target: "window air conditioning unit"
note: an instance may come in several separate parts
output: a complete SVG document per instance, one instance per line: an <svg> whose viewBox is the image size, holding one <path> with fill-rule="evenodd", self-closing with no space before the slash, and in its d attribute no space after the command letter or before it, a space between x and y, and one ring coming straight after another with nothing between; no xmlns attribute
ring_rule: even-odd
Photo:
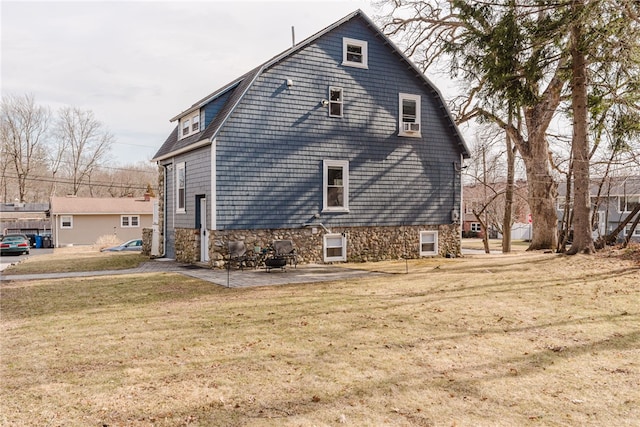
<svg viewBox="0 0 640 427"><path fill-rule="evenodd" d="M406 123L403 123L405 133L406 132L419 132L420 130L420 124L418 123L404 122Z"/></svg>

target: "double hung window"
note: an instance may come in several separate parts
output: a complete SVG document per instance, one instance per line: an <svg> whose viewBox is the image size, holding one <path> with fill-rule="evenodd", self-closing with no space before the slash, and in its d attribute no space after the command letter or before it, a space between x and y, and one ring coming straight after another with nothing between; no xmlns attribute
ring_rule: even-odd
<svg viewBox="0 0 640 427"><path fill-rule="evenodd" d="M323 239L324 254L323 258L325 262L340 261L346 261L346 236L342 234L336 234L332 233L330 234L325 234Z"/></svg>
<svg viewBox="0 0 640 427"><path fill-rule="evenodd" d="M186 212L186 173L185 162L176 164L176 212L181 213Z"/></svg>
<svg viewBox="0 0 640 427"><path fill-rule="evenodd" d="M329 117L343 117L343 92L342 88L336 87L329 87Z"/></svg>
<svg viewBox="0 0 640 427"><path fill-rule="evenodd" d="M200 121L200 111L196 111L187 116L180 119L180 139L184 138L193 134L197 133L201 130Z"/></svg>
<svg viewBox="0 0 640 427"><path fill-rule="evenodd" d="M437 231L420 231L420 256L430 256L438 254L438 238Z"/></svg>
<svg viewBox="0 0 640 427"><path fill-rule="evenodd" d="M420 137L421 135L421 109L420 96L411 94L399 93L399 136Z"/></svg>
<svg viewBox="0 0 640 427"><path fill-rule="evenodd" d="M332 160L324 160L323 165L323 211L348 212L349 208L349 165L348 161Z"/></svg>
<svg viewBox="0 0 640 427"><path fill-rule="evenodd" d="M360 68L368 68L368 43L365 41L348 38L343 38L343 65Z"/></svg>

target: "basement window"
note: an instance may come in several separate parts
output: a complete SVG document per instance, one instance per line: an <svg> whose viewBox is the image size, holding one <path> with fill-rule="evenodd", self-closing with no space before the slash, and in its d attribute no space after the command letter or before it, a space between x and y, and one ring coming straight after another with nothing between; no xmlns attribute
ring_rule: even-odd
<svg viewBox="0 0 640 427"><path fill-rule="evenodd" d="M323 239L324 241L324 254L323 258L324 262L346 261L346 236L342 234L325 234Z"/></svg>
<svg viewBox="0 0 640 427"><path fill-rule="evenodd" d="M433 256L438 254L438 236L437 231L420 231L420 256Z"/></svg>

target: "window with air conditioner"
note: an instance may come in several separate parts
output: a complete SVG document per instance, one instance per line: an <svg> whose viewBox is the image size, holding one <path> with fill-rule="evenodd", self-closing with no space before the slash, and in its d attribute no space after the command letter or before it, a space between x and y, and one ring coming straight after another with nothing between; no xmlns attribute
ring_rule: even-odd
<svg viewBox="0 0 640 427"><path fill-rule="evenodd" d="M421 137L421 99L419 95L400 93L399 96L399 136L417 137Z"/></svg>

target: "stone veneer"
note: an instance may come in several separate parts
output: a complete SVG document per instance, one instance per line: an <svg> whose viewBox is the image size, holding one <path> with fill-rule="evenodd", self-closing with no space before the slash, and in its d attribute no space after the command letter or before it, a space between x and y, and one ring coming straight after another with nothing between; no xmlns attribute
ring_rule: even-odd
<svg viewBox="0 0 640 427"><path fill-rule="evenodd" d="M147 256L151 256L151 249L152 243L153 229L151 228L143 228L142 233L142 249L141 254Z"/></svg>
<svg viewBox="0 0 640 427"><path fill-rule="evenodd" d="M419 232L437 230L439 255L444 257L461 256L459 223L435 226L362 227L333 227L331 233L343 233L347 235L347 262L367 262L400 259L406 257L412 259L419 258ZM239 230L209 231L209 266L214 267L223 267L229 241L244 241L248 250L266 247L275 240L291 240L298 253L298 263L323 263L322 251L324 230L320 227L316 228L306 227L307 228L264 230ZM197 229L176 229L175 240L176 248L176 261L194 263L199 261L200 253L200 237Z"/></svg>

